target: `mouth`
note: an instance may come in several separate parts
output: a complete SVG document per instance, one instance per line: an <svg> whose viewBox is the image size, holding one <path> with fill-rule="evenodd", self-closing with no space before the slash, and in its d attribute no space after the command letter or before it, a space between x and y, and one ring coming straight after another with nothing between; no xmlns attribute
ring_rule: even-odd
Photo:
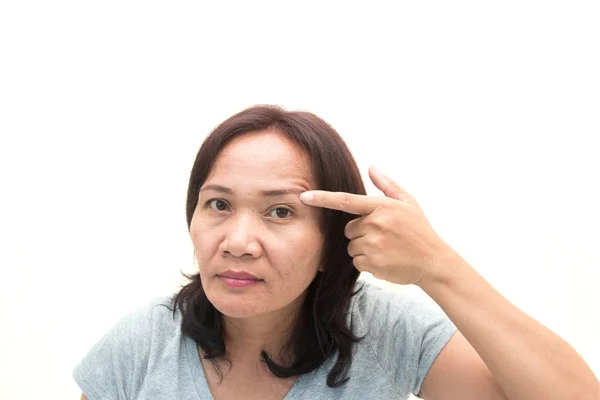
<svg viewBox="0 0 600 400"><path fill-rule="evenodd" d="M256 285L264 281L253 275L244 271L234 271L228 270L216 275L226 285L230 287L237 288L252 286Z"/></svg>

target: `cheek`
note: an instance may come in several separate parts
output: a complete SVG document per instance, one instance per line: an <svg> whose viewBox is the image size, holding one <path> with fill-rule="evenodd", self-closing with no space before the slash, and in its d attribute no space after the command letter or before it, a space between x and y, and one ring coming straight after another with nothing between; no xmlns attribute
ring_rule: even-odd
<svg viewBox="0 0 600 400"><path fill-rule="evenodd" d="M285 281L291 286L301 282L303 283L307 280L311 280L318 269L321 258L323 242L322 235L317 231L313 229L310 230L303 230L301 234L297 234L292 237L288 237L287 240L281 240L281 248L277 253L277 259L276 265L280 266L280 273L283 278L293 278Z"/></svg>
<svg viewBox="0 0 600 400"><path fill-rule="evenodd" d="M190 236L196 257L200 267L206 261L212 257L218 249L219 242L217 233L208 229L200 224L191 225L190 232Z"/></svg>

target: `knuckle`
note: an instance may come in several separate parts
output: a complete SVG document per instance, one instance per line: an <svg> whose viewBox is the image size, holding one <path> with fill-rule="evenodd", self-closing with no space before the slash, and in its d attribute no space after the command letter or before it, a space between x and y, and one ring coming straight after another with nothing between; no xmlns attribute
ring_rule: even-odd
<svg viewBox="0 0 600 400"><path fill-rule="evenodd" d="M357 226L358 222L359 223L357 219L356 219L347 223L344 229L344 235L348 238L350 239L354 231L355 233Z"/></svg>
<svg viewBox="0 0 600 400"><path fill-rule="evenodd" d="M383 213L382 213L378 215L374 215L370 222L371 222L371 225L377 228L384 228L390 225L390 218L387 214Z"/></svg>
<svg viewBox="0 0 600 400"><path fill-rule="evenodd" d="M403 194L400 188L395 183L394 185L393 183L392 188L390 191L390 196L394 198L398 198Z"/></svg>
<svg viewBox="0 0 600 400"><path fill-rule="evenodd" d="M346 237L350 237L349 236L351 230L351 226L352 222L350 222L346 224L344 230L344 234Z"/></svg>
<svg viewBox="0 0 600 400"><path fill-rule="evenodd" d="M350 256L354 256L353 253L354 247L352 242L349 242L347 246L347 251Z"/></svg>
<svg viewBox="0 0 600 400"><path fill-rule="evenodd" d="M375 237L372 235L367 235L369 236L365 236L365 244L368 248L375 249L379 248L380 243L379 239Z"/></svg>
<svg viewBox="0 0 600 400"><path fill-rule="evenodd" d="M354 257L353 260L353 264L357 269L361 271L365 270L364 260L360 259L362 258Z"/></svg>
<svg viewBox="0 0 600 400"><path fill-rule="evenodd" d="M351 200L350 195L347 193L340 193L339 200L339 204L341 209L345 210L346 209L350 206Z"/></svg>

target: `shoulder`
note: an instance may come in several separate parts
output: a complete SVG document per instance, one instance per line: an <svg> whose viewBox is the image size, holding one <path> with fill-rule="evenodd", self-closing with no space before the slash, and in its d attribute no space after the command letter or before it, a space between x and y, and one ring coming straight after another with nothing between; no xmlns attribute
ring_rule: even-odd
<svg viewBox="0 0 600 400"><path fill-rule="evenodd" d="M171 327L177 324L181 316L179 309L174 312L173 296L161 296L153 299L144 305L132 311L124 317L121 323L131 326L134 332L139 329L150 328L154 329L164 327Z"/></svg>
<svg viewBox="0 0 600 400"><path fill-rule="evenodd" d="M160 334L177 328L180 324L180 312L173 312L173 296L161 296L153 299L145 304L130 311L120 318L117 323L102 336L94 348L101 346L114 346L115 350L128 351L127 347L130 347L137 342L143 342L150 339L152 335Z"/></svg>
<svg viewBox="0 0 600 400"><path fill-rule="evenodd" d="M173 313L173 298L168 296L163 296L155 298L143 305L127 313L104 335L103 339L109 339L114 342L124 342L133 343L147 339L154 335L174 329L178 324L180 317L179 311Z"/></svg>
<svg viewBox="0 0 600 400"><path fill-rule="evenodd" d="M404 328L408 329L415 324L429 323L435 320L447 321L445 314L434 302L417 288L394 285L361 277L355 285L358 291L351 301L351 318L362 327L371 326L384 327L391 323L390 328Z"/></svg>
<svg viewBox="0 0 600 400"><path fill-rule="evenodd" d="M73 377L88 397L93 394L100 399L109 394L103 390L111 388L121 395L131 393L134 376L142 371L152 354L160 351L172 338L176 338L180 323L180 312L173 313L173 298L168 296L158 297L126 314L109 330L94 345L76 367L73 372Z"/></svg>
<svg viewBox="0 0 600 400"><path fill-rule="evenodd" d="M456 332L456 328L440 307L417 287L397 286L361 277L357 283L358 292L351 301L350 324L355 333L364 337L363 344L375 357L383 370L389 374L389 378L397 388L410 388L413 393L418 393L423 379L438 354Z"/></svg>

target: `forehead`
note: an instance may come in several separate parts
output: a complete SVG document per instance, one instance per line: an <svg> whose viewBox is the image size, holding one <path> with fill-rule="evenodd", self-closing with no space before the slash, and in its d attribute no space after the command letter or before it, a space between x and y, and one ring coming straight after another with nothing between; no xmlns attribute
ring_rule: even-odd
<svg viewBox="0 0 600 400"><path fill-rule="evenodd" d="M224 147L217 158L207 181L212 180L224 180L233 181L237 180L254 181L259 180L284 181L291 181L301 185L315 186L311 170L310 159L299 145L278 132L272 131L258 131L244 134L234 139Z"/></svg>

